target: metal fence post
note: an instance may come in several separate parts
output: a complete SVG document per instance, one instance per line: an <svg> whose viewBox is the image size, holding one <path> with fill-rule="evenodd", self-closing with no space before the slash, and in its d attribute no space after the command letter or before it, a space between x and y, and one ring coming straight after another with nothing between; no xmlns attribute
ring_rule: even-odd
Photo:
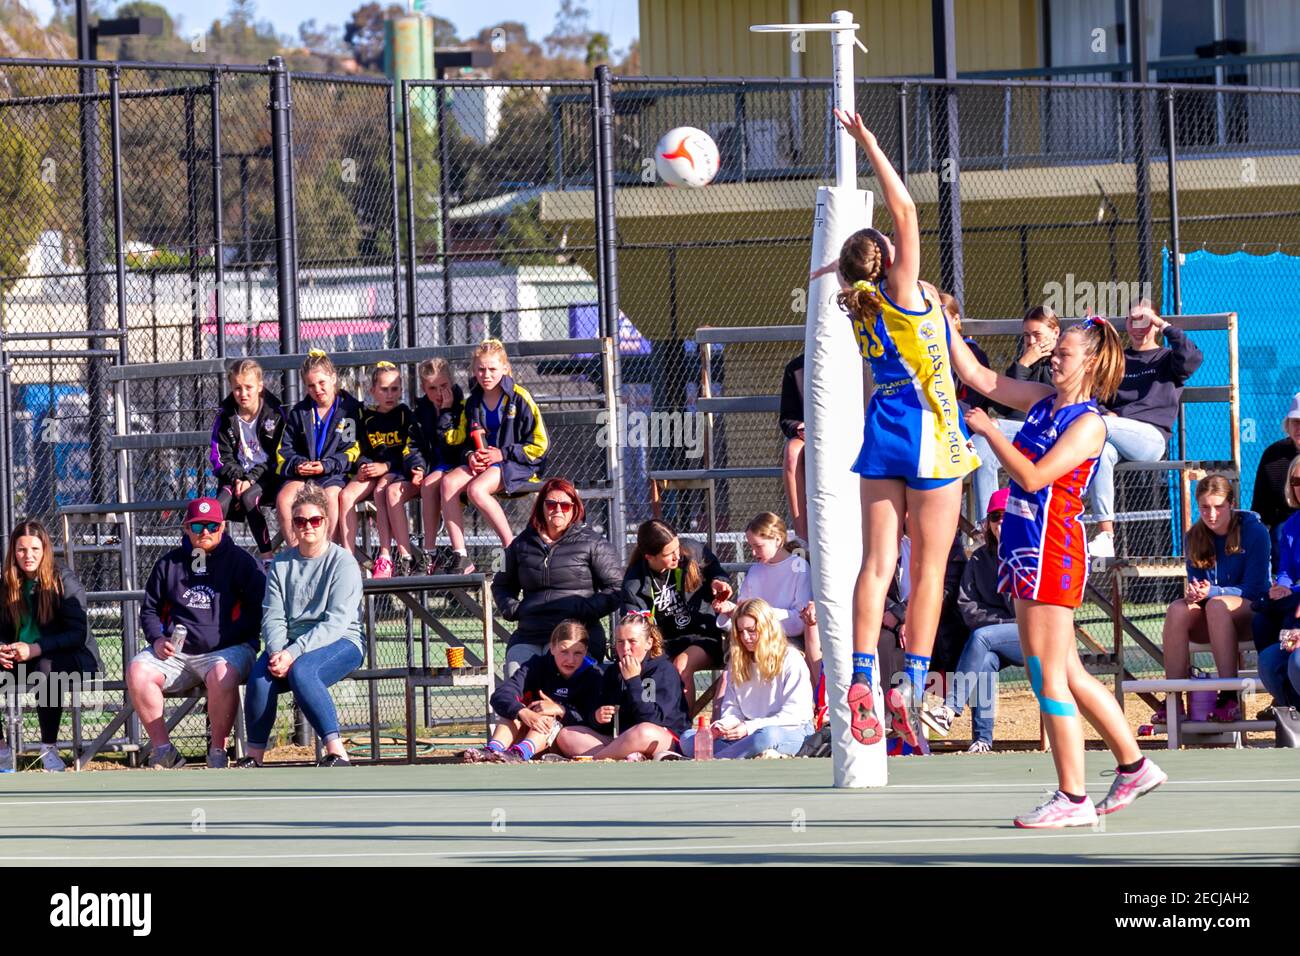
<svg viewBox="0 0 1300 956"><path fill-rule="evenodd" d="M298 331L296 227L293 205L292 170L292 145L290 121L291 106L288 78L282 57L270 57L270 99L273 177L274 214L276 234L277 295L281 354L296 354L298 350ZM288 370L284 376L284 391L290 404L298 398L298 377Z"/></svg>
<svg viewBox="0 0 1300 956"><path fill-rule="evenodd" d="M611 366L613 393L615 404L611 411L616 416L622 400L620 331L620 311L618 301L617 258L617 226L615 212L612 81L609 66L601 65L596 70L597 104L597 139L593 144L598 172L596 195L596 216L603 226L603 234L598 256L600 263L600 291L602 295L603 335L612 339L613 360ZM626 547L626 494L620 466L617 475L610 474L614 495L611 511L611 536L621 556ZM616 428L616 417L610 428Z"/></svg>
<svg viewBox="0 0 1300 956"><path fill-rule="evenodd" d="M908 90L906 82L898 86L898 113L897 117L899 146L899 163L898 172L905 186L908 184L909 151L908 130Z"/></svg>
<svg viewBox="0 0 1300 956"><path fill-rule="evenodd" d="M412 119L409 81L401 80L401 112L403 127L403 148L405 175L406 243L406 266L407 276L406 299L408 336L410 347L417 345L417 277L416 239L411 128Z"/></svg>
<svg viewBox="0 0 1300 956"><path fill-rule="evenodd" d="M1139 288L1149 288L1152 280L1151 248L1152 244L1152 223L1149 160L1149 148L1146 125L1146 88L1132 91L1135 176L1135 207ZM1147 84L1147 58L1144 32L1145 16L1145 0L1129 0L1129 23L1134 26L1129 39L1131 70L1131 80L1135 83Z"/></svg>
<svg viewBox="0 0 1300 956"><path fill-rule="evenodd" d="M438 85L435 103L435 124L438 141L439 169L439 252L441 257L442 307L442 334L440 338L435 337L435 344L451 344L453 336L453 295L451 273L449 222L449 198L448 179L449 155L447 142L446 105L446 86Z"/></svg>
<svg viewBox="0 0 1300 956"><path fill-rule="evenodd" d="M224 278L225 280L222 156L220 107L221 99L221 74L217 68L211 71L210 89L212 181L213 259L215 328L217 357L224 360L226 355Z"/></svg>
<svg viewBox="0 0 1300 956"><path fill-rule="evenodd" d="M406 328L407 335L403 336L402 316L401 237L399 218L399 197L397 175L397 160L395 86L390 83L385 92L388 117L389 149L389 166L391 185L392 272L393 294L392 305L393 333L400 346L411 347L415 345L412 322L408 320Z"/></svg>
<svg viewBox="0 0 1300 956"><path fill-rule="evenodd" d="M127 332L125 246L123 239L124 221L124 206L122 179L120 107L120 69L114 66L109 74L110 96L110 129L112 148L112 194L115 241L115 273L117 297L118 363L124 366L130 361ZM133 591L137 588L136 543L134 532L134 517L129 511L121 514L121 586L124 591ZM134 601L124 601L122 607L123 676L126 664L135 654L138 641L137 607ZM114 428L117 435L128 435L130 430L128 383L124 380L114 383ZM116 501L129 502L134 499L129 456L125 447L116 451ZM128 725L128 735L131 742L138 746L140 742L140 724L138 715L133 714Z"/></svg>
<svg viewBox="0 0 1300 956"><path fill-rule="evenodd" d="M963 303L966 299L964 288L964 258L960 188L960 136L957 88L951 84L939 91L933 103L935 151L939 159L938 168L939 246L942 287ZM934 62L936 79L956 80L956 48L953 0L932 0L932 16L934 24Z"/></svg>
<svg viewBox="0 0 1300 956"><path fill-rule="evenodd" d="M88 330L107 329L107 307L102 185L97 68L87 67L80 70L80 110L82 213L85 276L84 281ZM108 447L104 394L107 389L103 358L90 357L87 364L87 388L90 440L90 485L95 500L107 500L112 493L108 468ZM104 340L95 336L89 343L91 351L104 349ZM116 168L120 163L120 155L115 153L111 160Z"/></svg>

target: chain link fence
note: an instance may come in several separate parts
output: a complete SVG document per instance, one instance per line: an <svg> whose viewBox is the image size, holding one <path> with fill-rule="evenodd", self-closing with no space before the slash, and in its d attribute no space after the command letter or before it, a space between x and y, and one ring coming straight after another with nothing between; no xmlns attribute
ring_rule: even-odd
<svg viewBox="0 0 1300 956"><path fill-rule="evenodd" d="M206 431L226 386L215 360L326 350L338 356L400 350L412 400L416 352L451 356L456 383L470 390L469 346L488 336L509 342L515 378L537 399L550 434L548 475L567 475L589 496L589 521L616 538L653 513L650 473L708 467L772 468L767 475L718 483L715 529L737 560L742 527L759 510L785 511L779 468L784 441L771 410L715 413L709 442L699 398L776 396L784 366L802 350L797 336L712 346L706 368L695 334L706 327L799 326L805 311L810 217L817 186L832 179L834 147L828 82L611 77L601 70L594 81L408 81L284 74L282 67L179 67L2 60L0 72L0 196L11 213L0 226L0 329L5 531L21 515L53 520L61 508L119 501L177 502L211 489L205 447L184 437ZM1300 90L1019 80L937 81L902 78L859 82L856 106L905 177L921 216L923 275L959 296L967 319L1013 319L1045 301L1066 319L1093 312L1117 317L1137 298L1151 298L1163 314L1241 312L1242 470L1247 500L1256 464L1300 379L1280 317L1279 289L1293 283L1300 209ZM85 527L76 566L95 590L135 587L175 537L175 510L135 514L127 542L111 523ZM1118 486L1120 554L1180 554L1181 485L1175 474L1125 474ZM720 173L706 189L672 189L657 180L653 149L665 131L685 124L708 131L721 151ZM1228 458L1224 405L1188 407L1170 452L1190 458ZM670 488L661 504L664 517L684 532L706 532L705 492ZM1204 357L1189 386L1230 384L1226 334L1194 332ZM489 528L467 528L480 567L500 562ZM1016 359L1014 336L980 341L996 368ZM286 399L297 395L291 364L268 383ZM346 361L345 386L363 396L365 367ZM163 374L125 378L115 368L154 364ZM509 503L512 524L522 526L532 498ZM380 627L405 629L403 610L389 607ZM875 224L892 227L877 194Z"/></svg>

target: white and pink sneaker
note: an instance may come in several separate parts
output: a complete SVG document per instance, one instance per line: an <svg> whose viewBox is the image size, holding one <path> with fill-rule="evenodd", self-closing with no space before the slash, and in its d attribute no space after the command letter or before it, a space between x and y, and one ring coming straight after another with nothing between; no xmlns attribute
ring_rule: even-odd
<svg viewBox="0 0 1300 956"><path fill-rule="evenodd" d="M1097 806L1097 813L1104 815L1121 810L1167 781L1168 777L1152 760L1146 758L1138 770L1130 774L1116 771L1115 778L1107 795Z"/></svg>
<svg viewBox="0 0 1300 956"><path fill-rule="evenodd" d="M394 564L391 558L385 555L381 555L375 559L373 574L373 578L378 579L384 579L393 577Z"/></svg>
<svg viewBox="0 0 1300 956"><path fill-rule="evenodd" d="M1097 809L1091 798L1085 798L1082 803L1075 804L1062 792L1057 790L1047 801L1030 812L1015 818L1014 823L1017 828L1057 828L1095 826L1098 820Z"/></svg>

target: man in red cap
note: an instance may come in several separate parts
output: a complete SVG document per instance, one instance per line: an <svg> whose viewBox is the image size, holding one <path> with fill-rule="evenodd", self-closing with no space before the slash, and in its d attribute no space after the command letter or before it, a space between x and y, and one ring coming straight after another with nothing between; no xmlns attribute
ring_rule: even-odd
<svg viewBox="0 0 1300 956"><path fill-rule="evenodd" d="M210 769L227 766L226 745L237 707L239 686L247 680L259 648L265 577L257 560L227 537L221 504L212 497L192 499L185 512L182 545L161 556L149 576L141 612L141 625L150 646L130 660L125 676L130 699L152 743L149 767L180 767L186 760L172 747L163 716L164 695L185 693L199 685L206 688L211 736L207 758ZM182 639L176 628L185 628Z"/></svg>

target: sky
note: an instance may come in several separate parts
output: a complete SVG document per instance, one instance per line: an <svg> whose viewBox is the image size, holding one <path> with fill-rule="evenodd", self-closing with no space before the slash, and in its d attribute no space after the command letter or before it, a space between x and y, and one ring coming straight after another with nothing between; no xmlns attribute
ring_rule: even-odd
<svg viewBox="0 0 1300 956"><path fill-rule="evenodd" d="M461 37L472 36L485 26L508 20L517 20L526 24L530 38L540 39L551 31L560 0L426 0L425 12L450 20ZM299 24L313 18L322 26L332 23L341 26L364 0L261 0L256 5L256 20L271 20L278 33L297 37ZM589 12L591 29L609 33L614 51L625 49L638 32L638 0L582 0ZM183 29L190 31L200 29L225 10L226 0L156 0L182 21ZM50 0L23 0L44 22L52 15L53 7ZM107 0L110 7L116 7L115 0Z"/></svg>

